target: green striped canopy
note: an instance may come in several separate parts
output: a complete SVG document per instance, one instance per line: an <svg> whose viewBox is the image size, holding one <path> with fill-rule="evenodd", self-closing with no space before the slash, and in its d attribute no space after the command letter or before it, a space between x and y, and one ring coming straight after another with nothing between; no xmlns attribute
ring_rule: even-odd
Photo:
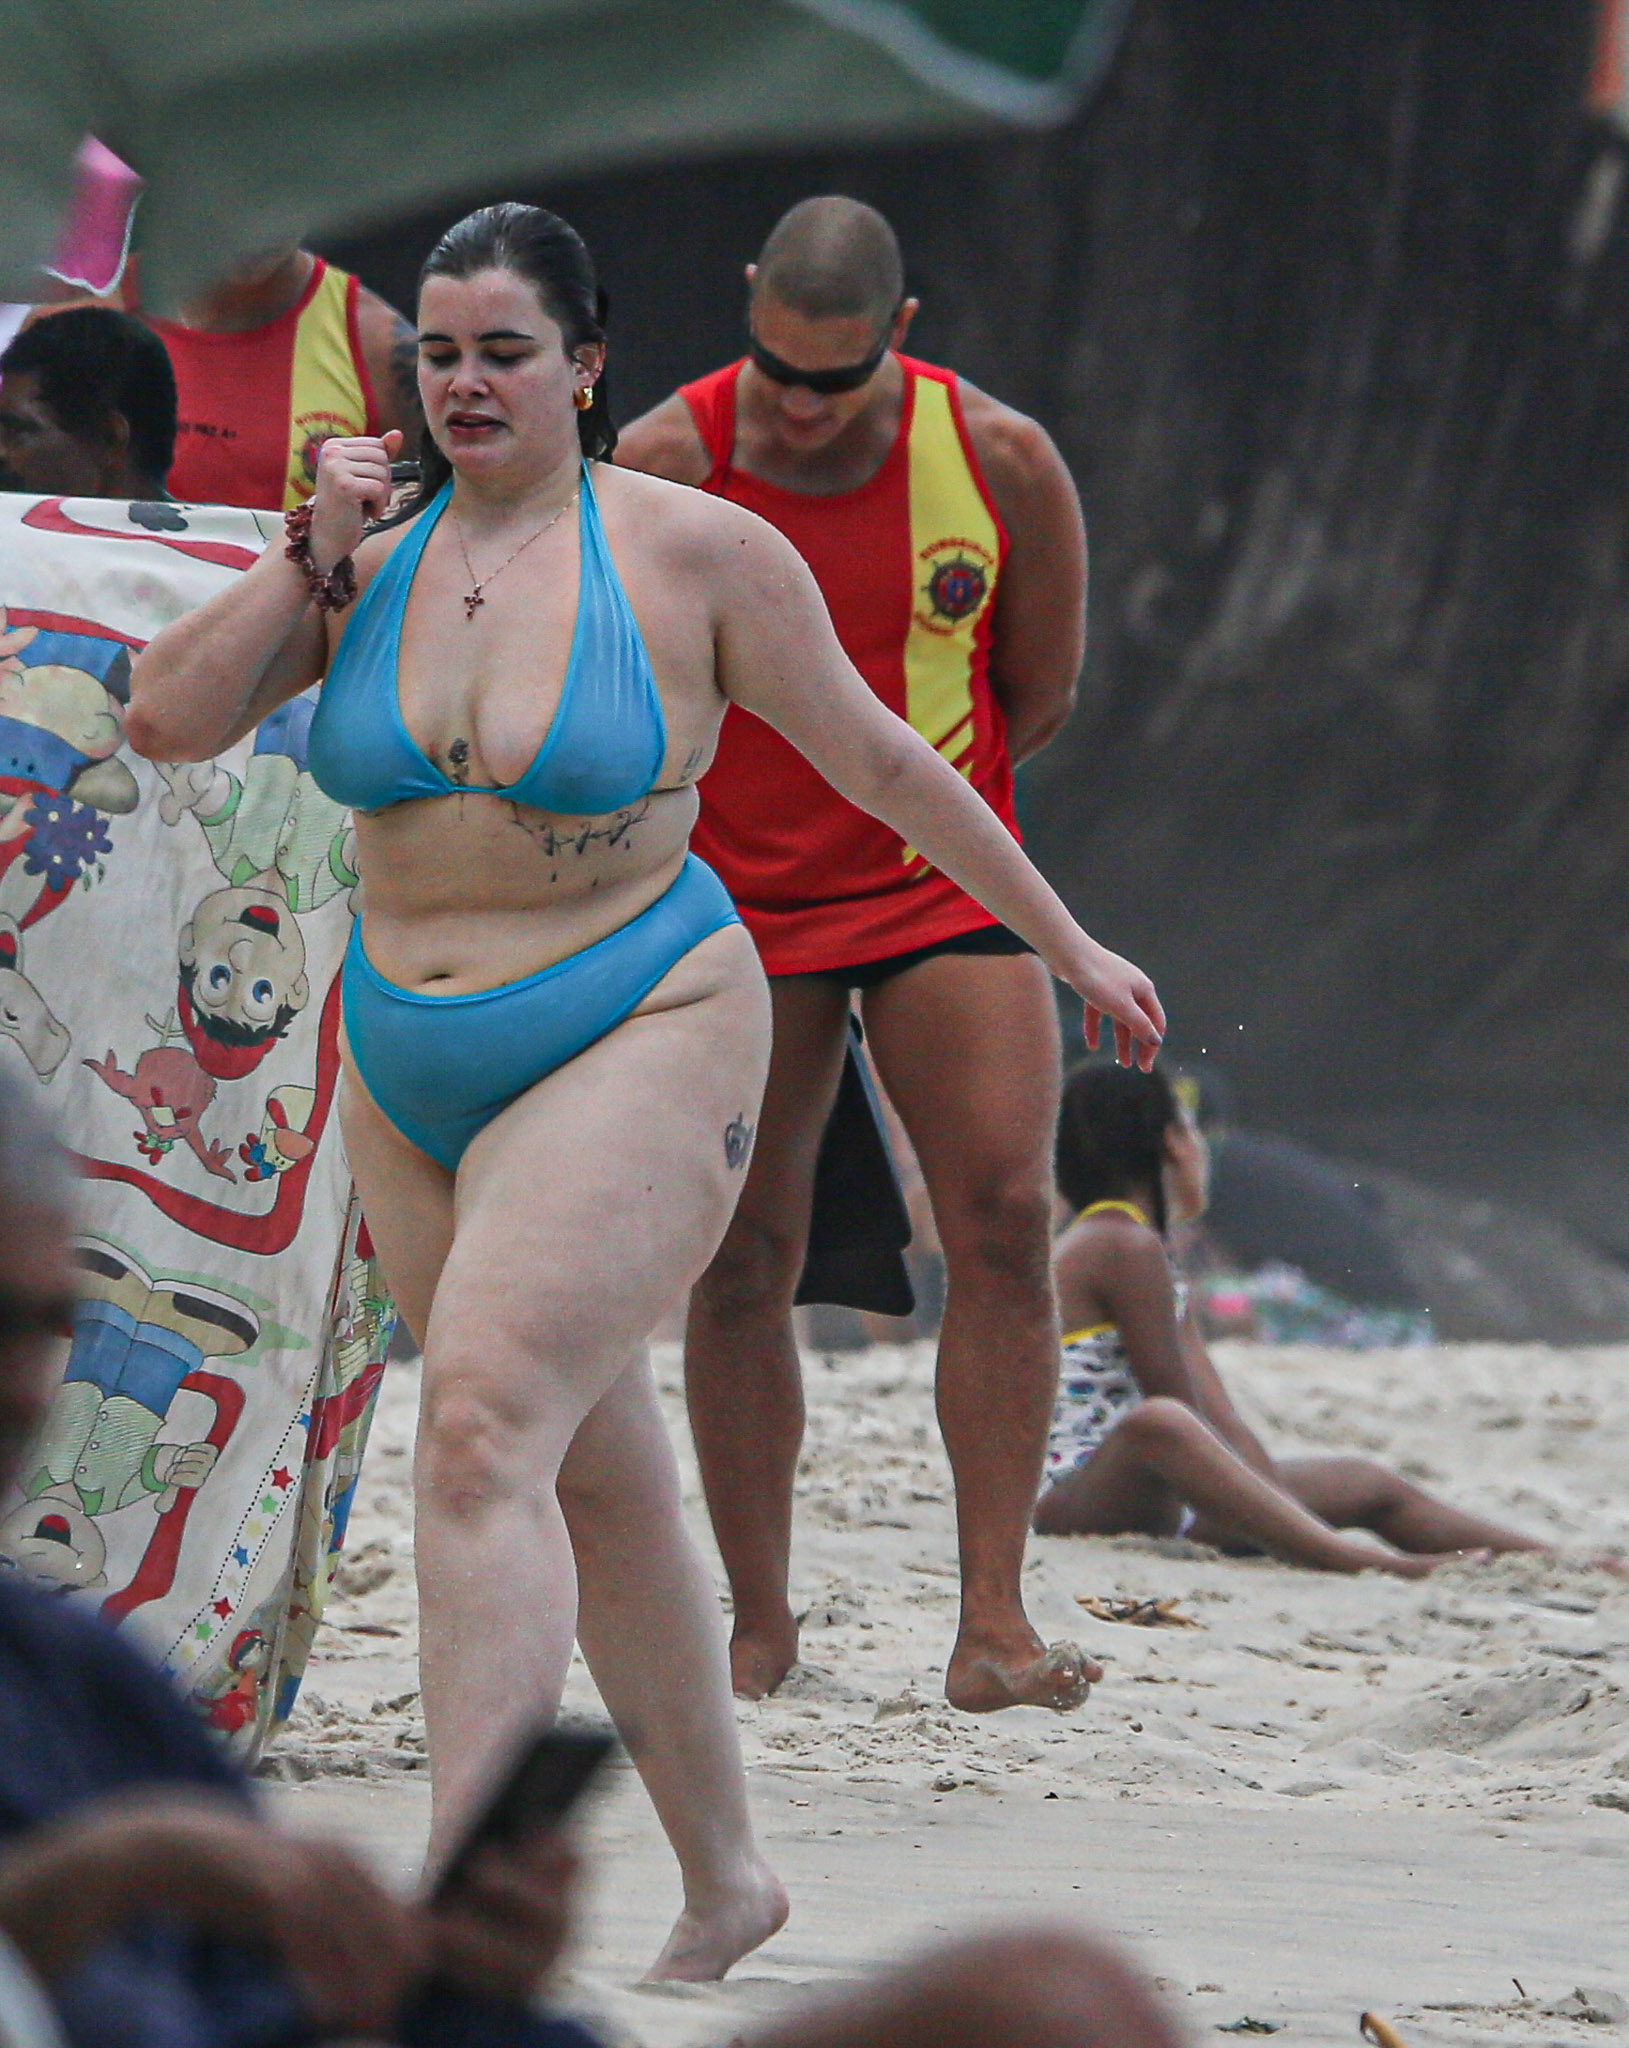
<svg viewBox="0 0 1629 2048"><path fill-rule="evenodd" d="M349 230L446 195L492 190L499 180L548 172L575 173L690 154L1059 122L1081 102L1112 53L1132 0L5 0L0 9L0 68L6 101L0 140L0 296L30 297L33 268L50 249L68 192L72 154L83 136L94 133L147 179L141 234L145 299L160 308L240 255L305 235Z"/></svg>

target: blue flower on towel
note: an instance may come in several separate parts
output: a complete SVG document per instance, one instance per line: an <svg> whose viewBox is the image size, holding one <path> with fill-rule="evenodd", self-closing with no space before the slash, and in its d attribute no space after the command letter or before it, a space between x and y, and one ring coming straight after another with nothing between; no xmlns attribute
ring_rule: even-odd
<svg viewBox="0 0 1629 2048"><path fill-rule="evenodd" d="M23 857L26 872L45 878L47 886L58 893L66 892L80 875L113 851L105 817L94 809L63 795L40 795L27 812L27 824L33 829Z"/></svg>

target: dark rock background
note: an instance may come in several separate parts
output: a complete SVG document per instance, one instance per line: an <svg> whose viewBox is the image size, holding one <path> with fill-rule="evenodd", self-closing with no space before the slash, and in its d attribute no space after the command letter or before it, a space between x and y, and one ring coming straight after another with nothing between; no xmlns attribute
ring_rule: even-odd
<svg viewBox="0 0 1629 2048"><path fill-rule="evenodd" d="M568 214L596 248L613 299L615 400L624 418L741 346L741 267L786 204L825 188L867 197L896 221L923 306L914 345L1048 424L1078 477L1095 546L1090 665L1078 716L1025 782L1030 845L1089 927L1153 971L1172 1014L1175 1052L1205 1055L1235 1083L1245 1120L1419 1182L1548 1217L1563 1255L1629 1260L1626 869L1629 664L1629 253L1616 146L1583 110L1595 11L1587 0L1375 0L1351 9L1280 0L1140 0L1118 62L1094 104L1068 129L1044 136L696 164L523 192ZM404 305L428 241L480 193L332 252Z"/></svg>

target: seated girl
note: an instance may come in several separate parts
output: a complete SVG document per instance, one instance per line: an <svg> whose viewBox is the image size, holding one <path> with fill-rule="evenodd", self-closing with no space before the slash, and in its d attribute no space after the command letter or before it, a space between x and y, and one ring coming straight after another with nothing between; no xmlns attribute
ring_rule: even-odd
<svg viewBox="0 0 1629 2048"><path fill-rule="evenodd" d="M1196 1221L1206 1207L1209 1160L1205 1142L1164 1074L1087 1061L1066 1082L1057 1137L1058 1185L1077 1217L1056 1242L1054 1261L1064 1331L1062 1376L1035 1527L1040 1534L1183 1534L1226 1551L1262 1551L1311 1568L1351 1573L1371 1568L1415 1578L1460 1555L1545 1548L1537 1542L1451 1507L1370 1459L1340 1456L1274 1461L1244 1423L1218 1377L1165 1252L1166 1225ZM1349 1529L1369 1530L1382 1545L1343 1534Z"/></svg>

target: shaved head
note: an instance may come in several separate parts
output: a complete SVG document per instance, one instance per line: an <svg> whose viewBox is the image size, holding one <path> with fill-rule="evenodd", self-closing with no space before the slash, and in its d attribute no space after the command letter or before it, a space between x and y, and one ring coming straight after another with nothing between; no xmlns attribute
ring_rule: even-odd
<svg viewBox="0 0 1629 2048"><path fill-rule="evenodd" d="M890 320L904 296L903 266L897 238L887 220L872 207L847 197L832 195L803 200L784 215L770 234L759 257L753 288L754 300L767 293L794 312L812 320L866 317L880 328Z"/></svg>

